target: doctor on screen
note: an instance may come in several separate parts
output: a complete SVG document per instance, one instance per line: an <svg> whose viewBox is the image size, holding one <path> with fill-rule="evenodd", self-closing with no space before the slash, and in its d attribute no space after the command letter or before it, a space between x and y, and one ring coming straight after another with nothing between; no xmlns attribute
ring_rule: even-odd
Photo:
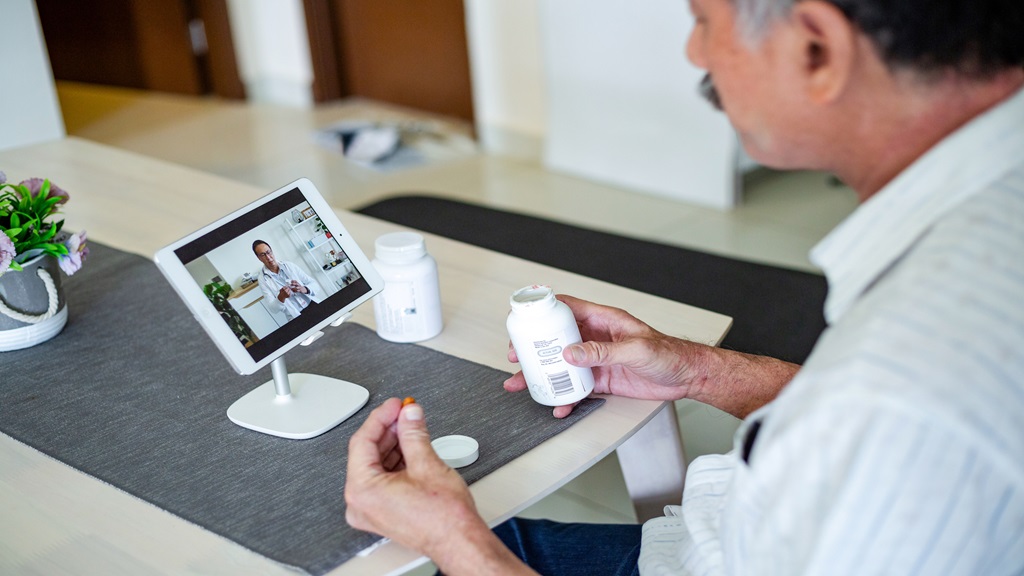
<svg viewBox="0 0 1024 576"><path fill-rule="evenodd" d="M313 302L315 281L298 266L292 263L277 261L269 244L262 240L256 240L252 246L255 255L264 265L260 273L259 283L268 306L272 310L284 312L289 321L297 317Z"/></svg>

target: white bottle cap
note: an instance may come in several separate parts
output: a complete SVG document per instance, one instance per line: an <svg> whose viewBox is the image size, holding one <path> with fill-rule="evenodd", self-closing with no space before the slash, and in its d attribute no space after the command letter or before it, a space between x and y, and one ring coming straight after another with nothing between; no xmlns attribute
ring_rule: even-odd
<svg viewBox="0 0 1024 576"><path fill-rule="evenodd" d="M460 435L450 435L434 439L431 444L435 451L447 465L453 468L459 468L470 465L478 459L479 453L479 445L477 441L471 437Z"/></svg>
<svg viewBox="0 0 1024 576"><path fill-rule="evenodd" d="M412 262L421 258L426 254L425 243L423 236L413 232L395 232L379 236L375 241L375 257L384 262L395 264L402 264Z"/></svg>

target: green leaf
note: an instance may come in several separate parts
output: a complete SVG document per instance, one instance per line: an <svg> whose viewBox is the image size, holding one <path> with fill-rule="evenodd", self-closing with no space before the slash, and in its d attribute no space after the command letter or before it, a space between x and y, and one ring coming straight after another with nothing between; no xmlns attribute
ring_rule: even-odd
<svg viewBox="0 0 1024 576"><path fill-rule="evenodd" d="M46 199L42 204L41 209L46 211L48 214L55 212L54 207L63 199L57 195L56 197Z"/></svg>
<svg viewBox="0 0 1024 576"><path fill-rule="evenodd" d="M55 255L66 255L69 253L67 247L62 244L49 243L45 243L38 246L37 247L48 252L49 253Z"/></svg>
<svg viewBox="0 0 1024 576"><path fill-rule="evenodd" d="M43 228L43 232L40 235L40 240L45 241L52 240L50 239L54 238L57 232L57 227L54 225L50 225Z"/></svg>

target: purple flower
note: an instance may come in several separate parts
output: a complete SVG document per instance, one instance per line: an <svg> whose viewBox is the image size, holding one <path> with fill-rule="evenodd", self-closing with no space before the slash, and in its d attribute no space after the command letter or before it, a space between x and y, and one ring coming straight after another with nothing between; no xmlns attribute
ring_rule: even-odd
<svg viewBox="0 0 1024 576"><path fill-rule="evenodd" d="M31 178L22 181L19 185L27 187L33 197L38 194L44 184L45 180L41 178ZM58 204L65 204L69 199L69 194L52 182L50 182L50 189L47 198L60 197L61 199Z"/></svg>
<svg viewBox="0 0 1024 576"><path fill-rule="evenodd" d="M59 257L58 262L59 266L69 277L80 269L89 251L86 240L86 232L82 231L77 234L71 234L65 239L64 243L67 248L69 253Z"/></svg>
<svg viewBox="0 0 1024 576"><path fill-rule="evenodd" d="M0 185L6 184L7 180L6 174L2 171L0 171Z"/></svg>
<svg viewBox="0 0 1024 576"><path fill-rule="evenodd" d="M0 231L0 276L2 276L9 268L16 254L14 243L4 232ZM0 176L2 176L3 172L0 172Z"/></svg>

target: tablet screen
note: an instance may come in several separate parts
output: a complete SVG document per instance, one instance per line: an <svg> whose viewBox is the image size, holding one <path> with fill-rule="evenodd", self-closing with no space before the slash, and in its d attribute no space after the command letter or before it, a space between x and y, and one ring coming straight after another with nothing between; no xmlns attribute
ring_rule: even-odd
<svg viewBox="0 0 1024 576"><path fill-rule="evenodd" d="M322 327L341 311L367 299L378 290L379 276L310 183L304 180L281 190L158 252L157 261L169 279L223 352L240 372L248 373ZM237 356L241 349L251 362L239 361ZM204 298L215 311L202 306ZM233 339L232 346L222 341L228 338Z"/></svg>

